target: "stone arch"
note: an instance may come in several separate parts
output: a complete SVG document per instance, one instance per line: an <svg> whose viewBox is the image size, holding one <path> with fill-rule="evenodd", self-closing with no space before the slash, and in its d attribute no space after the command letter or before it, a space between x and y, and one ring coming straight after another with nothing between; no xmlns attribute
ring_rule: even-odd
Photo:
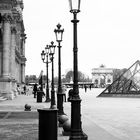
<svg viewBox="0 0 140 140"><path fill-rule="evenodd" d="M112 68L98 67L100 68L96 68L92 69L92 79L93 85L94 83L96 87L105 87L113 82L113 69Z"/></svg>

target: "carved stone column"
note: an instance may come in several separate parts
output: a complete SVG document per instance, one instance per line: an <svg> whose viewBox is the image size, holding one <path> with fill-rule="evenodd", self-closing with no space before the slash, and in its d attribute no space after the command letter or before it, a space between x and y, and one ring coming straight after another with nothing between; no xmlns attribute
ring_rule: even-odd
<svg viewBox="0 0 140 140"><path fill-rule="evenodd" d="M13 26L11 29L11 34L12 32L11 37L11 60L10 58L11 62L11 66L10 64L11 70L10 68L11 72L11 75L12 79L15 79L15 74L16 76L15 70L15 66L16 68L15 63L15 53L16 41L15 43L16 39L15 37L16 35L16 28Z"/></svg>
<svg viewBox="0 0 140 140"><path fill-rule="evenodd" d="M26 38L26 34L22 33L21 36L22 41L21 39L22 43L22 55L25 56L25 41L27 37Z"/></svg>
<svg viewBox="0 0 140 140"><path fill-rule="evenodd" d="M26 62L25 53L25 46L26 34L22 33L24 34L21 34L21 37L22 41L21 39L22 43L21 45L22 45L21 49L22 48L21 52L22 51L23 60L22 58L21 72L21 82L24 82L25 84L25 60Z"/></svg>
<svg viewBox="0 0 140 140"><path fill-rule="evenodd" d="M24 82L25 84L25 64L22 64L21 67L21 82Z"/></svg>
<svg viewBox="0 0 140 140"><path fill-rule="evenodd" d="M3 62L2 71L2 75L4 78L9 77L9 53L10 55L9 51L10 53L10 48L11 34L11 27L10 29L11 24L10 26L11 16L9 14L5 14L3 17Z"/></svg>

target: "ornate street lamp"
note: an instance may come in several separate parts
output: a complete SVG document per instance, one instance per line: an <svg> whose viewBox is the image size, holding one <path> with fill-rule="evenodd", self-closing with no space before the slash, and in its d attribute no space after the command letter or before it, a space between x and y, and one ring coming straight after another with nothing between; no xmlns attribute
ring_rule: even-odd
<svg viewBox="0 0 140 140"><path fill-rule="evenodd" d="M80 11L80 2L82 1L78 0L69 0L70 8L70 12L73 13L74 19L70 21L73 23L73 34L74 38L73 43L74 47L73 45L73 52L74 58L73 63L74 61L73 70L74 74L72 75L74 76L73 79L73 93L71 101L71 129L70 140L87 140L88 138L86 134L85 133L84 134L82 130L81 113L81 100L79 95L78 78L78 63L77 54L78 50L77 43L77 22L78 24L79 20L77 20L77 13L81 12Z"/></svg>
<svg viewBox="0 0 140 140"><path fill-rule="evenodd" d="M80 6L81 0L69 0L70 10L70 12L74 14L75 13L79 13L80 11Z"/></svg>
<svg viewBox="0 0 140 140"><path fill-rule="evenodd" d="M56 37L56 41L59 43L62 41L64 29L61 29L61 26L58 22L57 29L54 30Z"/></svg>
<svg viewBox="0 0 140 140"><path fill-rule="evenodd" d="M54 62L53 62L55 50L56 45L55 47L53 40L51 43L51 45L49 45L50 52L49 52L51 63L52 61L52 80L51 87L52 85L51 92L51 104L50 108L52 109L56 109L55 96L54 83Z"/></svg>
<svg viewBox="0 0 140 140"><path fill-rule="evenodd" d="M58 115L60 115L64 114L63 107L63 98L64 94L62 93L62 89L61 74L61 45L60 44L62 40L64 29L61 29L61 25L59 23L57 26L57 29L54 30L56 36L56 40L58 43L58 89L57 93L58 91L57 96L57 101Z"/></svg>
<svg viewBox="0 0 140 140"><path fill-rule="evenodd" d="M51 98L50 100L49 93L49 86L48 73L48 64L52 62L48 61L49 53L49 49L48 45L46 45L45 50L46 51L43 50L41 54L41 57L43 61L46 65L46 79L47 77L46 86L46 101L44 102L50 102ZM46 62L45 59L45 55L46 57Z"/></svg>

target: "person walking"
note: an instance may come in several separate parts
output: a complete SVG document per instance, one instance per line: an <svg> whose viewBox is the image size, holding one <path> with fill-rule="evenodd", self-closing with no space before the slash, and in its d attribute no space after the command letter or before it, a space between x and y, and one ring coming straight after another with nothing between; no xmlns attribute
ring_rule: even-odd
<svg viewBox="0 0 140 140"><path fill-rule="evenodd" d="M92 86L90 83L90 91L92 87Z"/></svg>
<svg viewBox="0 0 140 140"><path fill-rule="evenodd" d="M37 85L35 82L33 89L34 98L36 98L37 90L38 90Z"/></svg>
<svg viewBox="0 0 140 140"><path fill-rule="evenodd" d="M26 95L29 96L30 94L29 86L27 84L26 86Z"/></svg>
<svg viewBox="0 0 140 140"><path fill-rule="evenodd" d="M87 92L87 86L85 84L85 88L84 86L85 89L85 92Z"/></svg>
<svg viewBox="0 0 140 140"><path fill-rule="evenodd" d="M23 90L25 96L26 94L26 85L24 85Z"/></svg>
<svg viewBox="0 0 140 140"><path fill-rule="evenodd" d="M19 85L17 85L17 93L20 95L21 94Z"/></svg>

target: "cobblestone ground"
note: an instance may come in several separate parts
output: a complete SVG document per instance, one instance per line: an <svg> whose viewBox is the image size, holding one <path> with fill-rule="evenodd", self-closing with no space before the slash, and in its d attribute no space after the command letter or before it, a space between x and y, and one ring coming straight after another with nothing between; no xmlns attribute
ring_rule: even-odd
<svg viewBox="0 0 140 140"><path fill-rule="evenodd" d="M50 103L43 102L46 100L45 99L44 97L42 103L37 103L35 98L33 98L33 95L25 96L27 95L19 95L18 98L17 98L13 100L9 100L0 102L0 140L38 140L38 122L39 122L38 118L38 114L37 109L45 108L49 108L50 107ZM58 128L58 140L67 140L70 138L67 136L63 136L62 133L62 128ZM24 111L25 107L24 109L25 104L27 104L31 105L31 111Z"/></svg>
<svg viewBox="0 0 140 140"><path fill-rule="evenodd" d="M16 120L12 119L4 119L6 120L1 120L0 123L0 140L37 140L38 138L38 120L34 119L21 119L17 120L16 118Z"/></svg>

